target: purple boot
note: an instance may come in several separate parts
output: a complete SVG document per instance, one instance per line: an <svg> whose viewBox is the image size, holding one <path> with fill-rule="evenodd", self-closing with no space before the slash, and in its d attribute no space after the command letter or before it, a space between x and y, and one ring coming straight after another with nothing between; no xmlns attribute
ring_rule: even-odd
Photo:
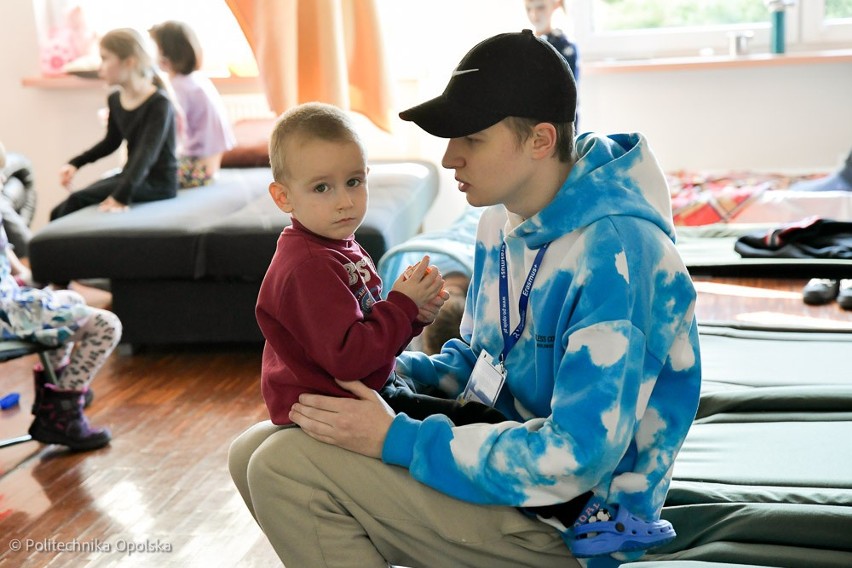
<svg viewBox="0 0 852 568"><path fill-rule="evenodd" d="M111 437L109 430L91 427L83 412L84 392L78 391L62 391L52 384L45 383L35 413L35 419L30 427L29 432L33 439L42 443L63 445L75 451L85 451L97 449L109 444Z"/></svg>
<svg viewBox="0 0 852 568"><path fill-rule="evenodd" d="M34 378L34 385L35 399L30 412L35 415L38 407L39 407L45 384L49 383L48 375L45 371L42 364L39 363L33 366ZM88 408L91 404L94 397L93 389L89 388L84 391L84 408ZM54 371L57 379L61 377L68 364L56 368Z"/></svg>

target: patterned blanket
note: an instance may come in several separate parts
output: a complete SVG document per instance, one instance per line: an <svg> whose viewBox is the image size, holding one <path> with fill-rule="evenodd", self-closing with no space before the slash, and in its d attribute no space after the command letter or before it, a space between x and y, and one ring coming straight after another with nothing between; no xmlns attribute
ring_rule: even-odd
<svg viewBox="0 0 852 568"><path fill-rule="evenodd" d="M825 174L794 175L732 171L719 174L712 174L682 170L667 174L671 194L674 223L680 226L692 226L731 222L746 208L758 201L763 193L769 190L785 190L798 181L817 178Z"/></svg>

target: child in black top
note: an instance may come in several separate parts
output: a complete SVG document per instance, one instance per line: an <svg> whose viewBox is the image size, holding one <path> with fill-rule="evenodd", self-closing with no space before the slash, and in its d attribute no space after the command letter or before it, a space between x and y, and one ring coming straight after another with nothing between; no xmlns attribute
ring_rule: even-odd
<svg viewBox="0 0 852 568"><path fill-rule="evenodd" d="M98 204L101 211L117 212L126 210L131 202L160 200L174 197L178 186L177 175L175 111L172 103L163 89L164 85L154 71L152 59L146 51L140 34L133 29L117 29L107 33L100 42L101 63L98 75L109 84L119 88L108 97L109 116L105 138L63 166L59 171L61 184L70 190L73 178L79 168L116 152L123 141L127 141L127 162L120 173L97 181L86 188L76 191L51 211L51 221L89 205Z"/></svg>

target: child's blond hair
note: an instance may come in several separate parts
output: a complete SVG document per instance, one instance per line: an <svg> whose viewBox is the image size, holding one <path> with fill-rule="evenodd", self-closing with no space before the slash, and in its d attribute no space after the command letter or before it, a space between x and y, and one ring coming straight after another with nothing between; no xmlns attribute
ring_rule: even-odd
<svg viewBox="0 0 852 568"><path fill-rule="evenodd" d="M273 177L276 182L281 183L287 178L286 157L286 144L288 140L296 137L321 139L327 141L353 142L359 145L363 152L364 146L349 116L342 110L332 105L318 102L300 104L282 114L276 122L270 137L269 148L269 156Z"/></svg>

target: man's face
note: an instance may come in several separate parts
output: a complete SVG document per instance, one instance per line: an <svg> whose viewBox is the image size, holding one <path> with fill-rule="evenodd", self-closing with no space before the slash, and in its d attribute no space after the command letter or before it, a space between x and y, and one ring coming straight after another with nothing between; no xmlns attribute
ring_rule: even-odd
<svg viewBox="0 0 852 568"><path fill-rule="evenodd" d="M468 202L474 206L486 206L502 203L512 212L522 214L525 186L535 164L530 158L526 149L527 144L519 144L516 134L506 126L505 121L501 121L493 126L469 136L450 139L442 161L443 167L455 170L455 178L458 182L458 188L465 196Z"/></svg>

